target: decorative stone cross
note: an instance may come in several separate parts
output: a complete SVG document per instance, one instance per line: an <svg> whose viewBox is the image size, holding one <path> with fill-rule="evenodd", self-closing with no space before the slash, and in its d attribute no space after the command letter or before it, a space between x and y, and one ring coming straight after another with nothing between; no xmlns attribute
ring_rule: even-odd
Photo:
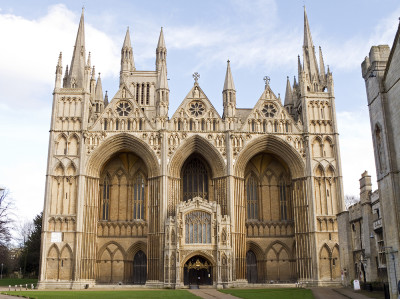
<svg viewBox="0 0 400 299"><path fill-rule="evenodd" d="M270 77L269 76L266 76L262 79L266 82L265 83L266 88L268 86L270 81Z"/></svg>
<svg viewBox="0 0 400 299"><path fill-rule="evenodd" d="M198 79L200 78L200 74L197 72L196 71L193 75L193 77L195 81L195 83L198 83Z"/></svg>

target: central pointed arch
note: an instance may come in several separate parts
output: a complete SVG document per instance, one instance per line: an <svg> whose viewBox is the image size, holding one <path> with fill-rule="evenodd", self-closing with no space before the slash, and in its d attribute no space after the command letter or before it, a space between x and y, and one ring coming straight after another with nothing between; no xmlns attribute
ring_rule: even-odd
<svg viewBox="0 0 400 299"><path fill-rule="evenodd" d="M136 137L126 133L120 133L122 134L115 135L105 140L92 154L87 163L87 174L95 177L99 176L101 169L110 158L118 152L133 152L143 160L146 165L149 172L149 177L155 177L159 175L159 164L158 159L153 150L142 140Z"/></svg>
<svg viewBox="0 0 400 299"><path fill-rule="evenodd" d="M248 143L244 148L239 154L236 161L234 170L235 174L239 177L244 177L244 172L249 161L257 154L263 152L270 153L275 155L279 157L284 161L285 161L290 169L293 179L304 177L305 171L305 164L301 156L297 150L291 145L287 142L278 137L269 135L265 135L257 138Z"/></svg>
<svg viewBox="0 0 400 299"><path fill-rule="evenodd" d="M204 138L198 135L194 135L181 144L174 154L171 158L169 165L170 174L174 177L178 178L183 165L189 156L196 153L201 155L207 162L210 166L212 174L210 175L214 178L221 177L225 175L225 170L226 168L224 160L222 156L217 149L213 146Z"/></svg>

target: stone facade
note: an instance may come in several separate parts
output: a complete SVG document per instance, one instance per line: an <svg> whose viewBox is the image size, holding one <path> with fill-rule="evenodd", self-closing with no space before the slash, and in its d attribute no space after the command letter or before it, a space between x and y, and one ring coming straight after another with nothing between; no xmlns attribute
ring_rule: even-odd
<svg viewBox="0 0 400 299"><path fill-rule="evenodd" d="M397 286L397 282L399 278L400 269L398 261L400 216L400 179L399 175L400 171L400 103L399 99L400 89L400 48L399 44L400 38L400 30L398 29L391 49L388 45L372 46L369 54L362 63L362 75L365 81L370 117L371 129L373 140L379 194L381 205L383 223L385 247L387 254L387 268L391 294L392 298L397 298L398 293Z"/></svg>
<svg viewBox="0 0 400 299"><path fill-rule="evenodd" d="M219 287L271 282L301 282L314 285L340 282L338 225L336 215L343 210L342 180L332 72L325 69L321 48L317 60L306 13L304 13L304 31L303 61L298 60L298 79L291 83L288 78L284 104L269 87L269 78L265 77L265 88L252 109L236 107L236 93L229 60L223 90L223 116L218 114L200 86L196 72L194 84L176 111L169 118L169 90L167 78L167 50L162 29L156 50L156 68L151 71L136 71L128 30L121 52L120 88L110 101L103 95L100 76L95 80L95 71L85 53L83 13L80 22L71 65L62 79L62 55L57 63L49 147L41 257L40 288L96 286L102 284L144 284L151 287L184 287L192 283L208 284Z"/></svg>
<svg viewBox="0 0 400 299"><path fill-rule="evenodd" d="M372 192L371 177L364 171L360 180L360 201L349 207L348 212L342 212L347 215L348 219L346 230L350 235L350 239L349 248L345 248L341 243L341 249L349 251L349 266L343 269L343 275L349 280L357 279L364 283L369 282L387 282L385 245L383 239L382 216L378 190Z"/></svg>

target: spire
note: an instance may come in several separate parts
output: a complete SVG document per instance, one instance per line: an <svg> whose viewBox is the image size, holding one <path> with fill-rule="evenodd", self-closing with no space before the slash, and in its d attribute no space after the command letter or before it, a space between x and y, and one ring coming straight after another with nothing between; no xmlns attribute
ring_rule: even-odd
<svg viewBox="0 0 400 299"><path fill-rule="evenodd" d="M163 27L161 27L160 35L159 38L157 48L166 48L164 37L163 32Z"/></svg>
<svg viewBox="0 0 400 299"><path fill-rule="evenodd" d="M61 51L58 58L58 62L56 68L56 74L55 87L57 88L61 88L62 69L62 53Z"/></svg>
<svg viewBox="0 0 400 299"><path fill-rule="evenodd" d="M128 26L127 30L122 49L121 50L121 75L124 74L128 74L133 71L135 70L134 58L133 57L133 52L131 44L129 28Z"/></svg>
<svg viewBox="0 0 400 299"><path fill-rule="evenodd" d="M298 55L298 75L300 78L300 75L303 70L302 63L301 65L300 55Z"/></svg>
<svg viewBox="0 0 400 299"><path fill-rule="evenodd" d="M109 104L108 99L108 92L106 89L104 100L104 107L105 107Z"/></svg>
<svg viewBox="0 0 400 299"><path fill-rule="evenodd" d="M319 58L320 74L321 76L325 76L325 69L323 57L322 50L320 46L319 49Z"/></svg>
<svg viewBox="0 0 400 299"><path fill-rule="evenodd" d="M168 86L166 70L164 64L162 64L161 67L160 73L158 78L157 87L156 89L169 89Z"/></svg>
<svg viewBox="0 0 400 299"><path fill-rule="evenodd" d="M224 86L223 90L235 90L234 82L233 79L230 66L230 62L228 59L227 63L227 67L225 79Z"/></svg>
<svg viewBox="0 0 400 299"><path fill-rule="evenodd" d="M103 102L103 95L101 79L100 74L99 72L97 81L96 85L95 94L95 101Z"/></svg>
<svg viewBox="0 0 400 299"><path fill-rule="evenodd" d="M65 88L67 87L67 83L69 71L68 65L66 65L65 76L64 74L63 83L63 87Z"/></svg>
<svg viewBox="0 0 400 299"><path fill-rule="evenodd" d="M304 69L309 75L312 79L315 74L318 78L318 71L317 62L315 54L315 51L311 35L310 28L306 11L305 6L304 7L304 34L303 51Z"/></svg>
<svg viewBox="0 0 400 299"><path fill-rule="evenodd" d="M85 52L85 45L84 22L84 10L83 8L81 16L77 35L73 54L69 72L67 83L69 88L70 87L80 88L84 87L84 82L85 60L86 55Z"/></svg>
<svg viewBox="0 0 400 299"><path fill-rule="evenodd" d="M290 83L289 77L287 77L287 81L285 97L284 105L286 106L289 105L293 105L293 101L292 90Z"/></svg>
<svg viewBox="0 0 400 299"><path fill-rule="evenodd" d="M166 68L166 58L167 52L164 37L163 30L162 26L161 28L160 34L156 50L156 70L157 72L161 71L161 65L164 64Z"/></svg>

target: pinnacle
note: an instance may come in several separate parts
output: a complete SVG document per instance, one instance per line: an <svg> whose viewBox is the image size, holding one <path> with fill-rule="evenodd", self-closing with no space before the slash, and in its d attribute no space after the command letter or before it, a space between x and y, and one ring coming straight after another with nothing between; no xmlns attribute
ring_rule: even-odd
<svg viewBox="0 0 400 299"><path fill-rule="evenodd" d="M131 44L130 35L129 28L128 26L126 33L125 40L124 38L123 48L128 47L126 48L131 48Z"/></svg>
<svg viewBox="0 0 400 299"><path fill-rule="evenodd" d="M161 27L161 29L158 43L157 48L166 48L164 37L163 32L163 27Z"/></svg>
<svg viewBox="0 0 400 299"><path fill-rule="evenodd" d="M162 64L158 80L157 89L168 89L168 84L166 71L165 66L166 65Z"/></svg>
<svg viewBox="0 0 400 299"><path fill-rule="evenodd" d="M223 90L235 90L235 88L233 78L230 67L230 60L228 60L227 63L227 68L226 75L225 79L224 86Z"/></svg>

